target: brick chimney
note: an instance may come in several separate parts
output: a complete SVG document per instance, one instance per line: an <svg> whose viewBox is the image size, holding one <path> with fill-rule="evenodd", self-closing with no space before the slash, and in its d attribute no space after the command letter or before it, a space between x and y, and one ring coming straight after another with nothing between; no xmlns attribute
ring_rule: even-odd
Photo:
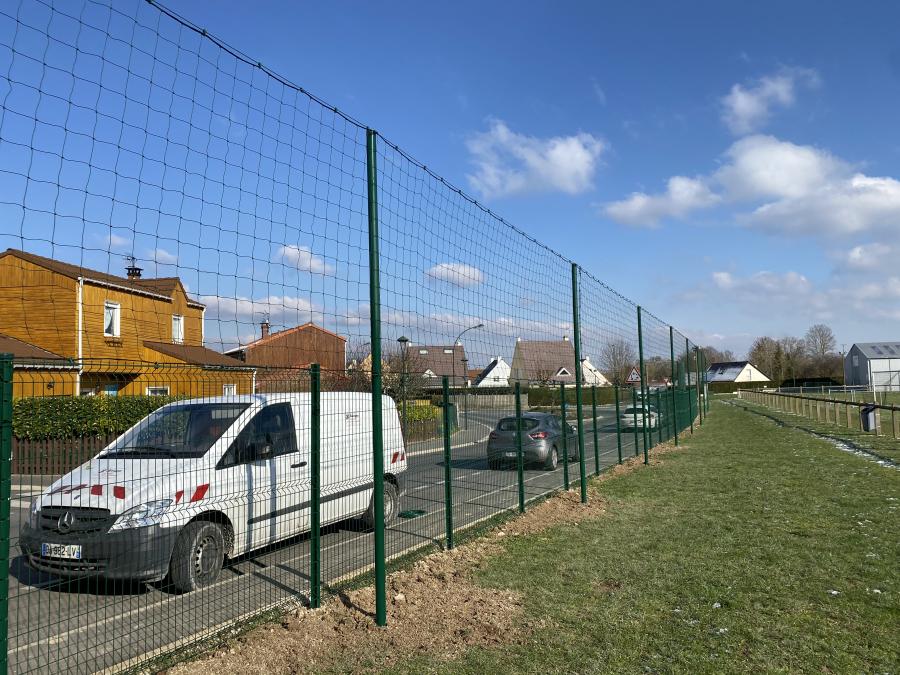
<svg viewBox="0 0 900 675"><path fill-rule="evenodd" d="M127 277L129 279L137 279L141 278L142 269L133 264L126 267Z"/></svg>
<svg viewBox="0 0 900 675"><path fill-rule="evenodd" d="M264 320L261 324L261 339L269 336L270 332L270 324L268 320Z"/></svg>

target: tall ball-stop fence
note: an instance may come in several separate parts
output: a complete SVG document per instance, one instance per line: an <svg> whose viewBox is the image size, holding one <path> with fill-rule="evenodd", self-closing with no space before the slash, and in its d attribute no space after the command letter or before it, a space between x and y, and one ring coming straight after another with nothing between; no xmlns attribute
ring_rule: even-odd
<svg viewBox="0 0 900 675"><path fill-rule="evenodd" d="M693 431L706 415L702 355L683 334L487 209L377 133L154 2L20 0L0 6L0 139L0 550L4 557L0 587L4 667L13 672L77 672L130 669L290 605L320 605L328 595L366 579L376 587L375 621L387 621L385 576L392 560L423 547L452 547L461 533L573 485L586 500L589 476Z"/></svg>

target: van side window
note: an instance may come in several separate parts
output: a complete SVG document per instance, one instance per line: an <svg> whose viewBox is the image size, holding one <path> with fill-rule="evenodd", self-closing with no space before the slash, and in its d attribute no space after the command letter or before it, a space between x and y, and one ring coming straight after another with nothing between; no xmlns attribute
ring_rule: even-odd
<svg viewBox="0 0 900 675"><path fill-rule="evenodd" d="M297 452L297 446L293 415L290 404L285 403L266 406L252 418L236 438L220 461L217 469L259 460L264 460L283 455Z"/></svg>

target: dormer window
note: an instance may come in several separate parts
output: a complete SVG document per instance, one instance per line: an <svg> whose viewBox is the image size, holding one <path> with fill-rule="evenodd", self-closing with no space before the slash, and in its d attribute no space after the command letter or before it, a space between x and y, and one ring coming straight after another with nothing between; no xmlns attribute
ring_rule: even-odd
<svg viewBox="0 0 900 675"><path fill-rule="evenodd" d="M104 302L104 336L109 337L116 338L120 337L120 304L109 301Z"/></svg>
<svg viewBox="0 0 900 675"><path fill-rule="evenodd" d="M180 315L172 315L172 339L173 343L180 344L184 342L184 317Z"/></svg>

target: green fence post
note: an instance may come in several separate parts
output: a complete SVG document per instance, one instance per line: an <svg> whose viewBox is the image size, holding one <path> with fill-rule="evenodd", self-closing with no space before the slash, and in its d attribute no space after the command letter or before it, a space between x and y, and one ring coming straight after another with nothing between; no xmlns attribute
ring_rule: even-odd
<svg viewBox="0 0 900 675"><path fill-rule="evenodd" d="M445 514L446 536L446 544L448 550L453 548L453 525L452 480L451 457L450 404L449 381L446 375L442 379L443 393L443 445L444 467Z"/></svg>
<svg viewBox="0 0 900 675"><path fill-rule="evenodd" d="M10 525L12 451L13 355L9 353L0 354L0 642L0 673L7 674L9 583Z"/></svg>
<svg viewBox="0 0 900 675"><path fill-rule="evenodd" d="M599 476L600 472L599 447L599 436L597 418L596 387L596 385L592 385L591 389L592 393L592 407L593 429L593 438L595 462L595 475Z"/></svg>
<svg viewBox="0 0 900 675"><path fill-rule="evenodd" d="M371 374L373 442L372 450L374 491L373 495L375 592L376 596L375 619L378 626L387 625L386 606L385 534L384 511L384 463L383 440L381 336L379 242L378 223L376 147L377 132L367 128L367 173L370 315Z"/></svg>
<svg viewBox="0 0 900 675"><path fill-rule="evenodd" d="M663 442L663 438L662 409L659 390L657 387L656 392L657 423L658 441L660 444Z"/></svg>
<svg viewBox="0 0 900 675"><path fill-rule="evenodd" d="M562 429L563 470L563 475L564 489L569 490L568 451L568 429L566 399L565 384L561 382L560 385L561 400L560 405L560 410Z"/></svg>
<svg viewBox="0 0 900 675"><path fill-rule="evenodd" d="M587 491L587 479L584 446L584 435L582 393L583 374L582 369L580 331L578 277L578 266L575 262L571 264L572 279L573 323L575 361L576 389L577 441L578 445L580 480L580 495L582 503L586 503L588 498Z"/></svg>
<svg viewBox="0 0 900 675"><path fill-rule="evenodd" d="M310 517L311 521L310 538L310 607L315 609L321 606L321 464L321 388L320 365L316 363L310 365L310 466L311 482Z"/></svg>
<svg viewBox="0 0 900 675"><path fill-rule="evenodd" d="M620 406L620 392L619 385L615 385L614 393L615 397L616 430L617 440L618 464L622 464L622 438L621 429Z"/></svg>
<svg viewBox="0 0 900 675"><path fill-rule="evenodd" d="M646 378L643 349L642 328L642 308L638 305L637 310L638 336L640 378L641 392L641 411L643 423L643 433L642 433L644 457L644 464L648 464L648 444L653 438L648 438L649 434L648 425L648 396L646 386Z"/></svg>
<svg viewBox="0 0 900 675"><path fill-rule="evenodd" d="M676 371L674 351L674 330L672 326L669 327L670 341L670 354L672 385L672 393L671 398L673 425L673 433L675 446L679 445L676 395L675 391L676 385L675 381L676 375Z"/></svg>
<svg viewBox="0 0 900 675"><path fill-rule="evenodd" d="M519 509L520 513L525 513L524 470L523 446L522 431L521 392L520 382L515 382L515 398L516 432L517 465L518 483L518 489Z"/></svg>
<svg viewBox="0 0 900 675"><path fill-rule="evenodd" d="M702 427L704 417L703 406L703 401L700 364L701 356L701 351L699 347L696 347L696 364L697 386L698 408L699 423Z"/></svg>
<svg viewBox="0 0 900 675"><path fill-rule="evenodd" d="M689 411L690 431L693 435L694 427L694 414L692 405L693 401L690 392L690 375L691 371L690 364L690 348L687 336L685 339L685 367L686 387L688 402Z"/></svg>
<svg viewBox="0 0 900 675"><path fill-rule="evenodd" d="M632 400L633 422L634 450L634 454L636 457L639 453L638 428L637 423L637 398L635 386L632 386Z"/></svg>

